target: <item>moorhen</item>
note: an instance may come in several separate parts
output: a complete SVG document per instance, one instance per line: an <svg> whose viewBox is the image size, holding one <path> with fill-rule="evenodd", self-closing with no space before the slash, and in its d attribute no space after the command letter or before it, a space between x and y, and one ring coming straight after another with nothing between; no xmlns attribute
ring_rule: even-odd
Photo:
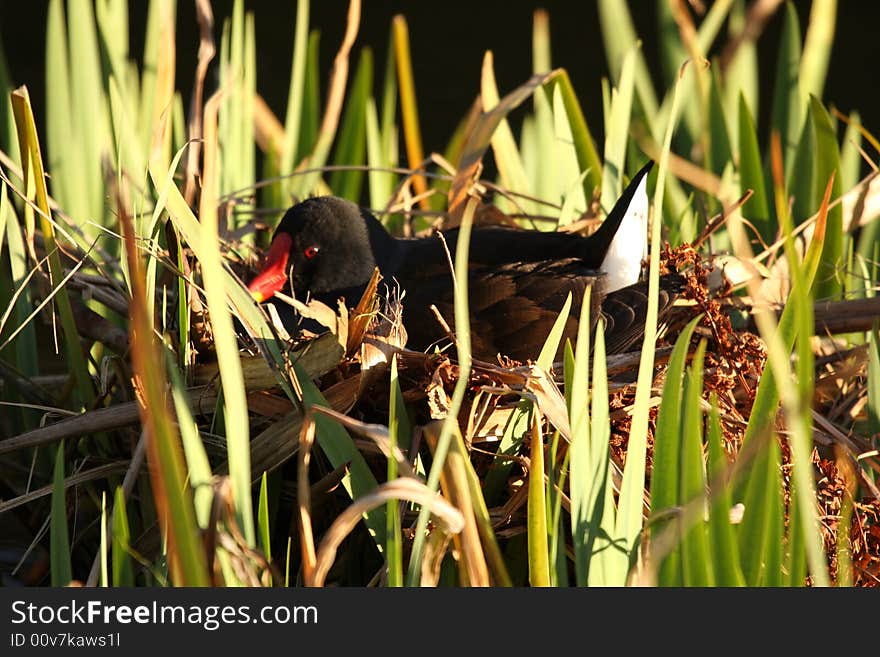
<svg viewBox="0 0 880 657"><path fill-rule="evenodd" d="M477 358L493 361L499 353L522 362L536 358L569 293L574 297L563 338L575 339L581 302L586 287L592 285L592 319L605 315L608 353L625 351L640 339L643 332L647 302L647 284L639 280L646 249L647 199L646 178L653 163L649 161L634 177L599 229L588 238L572 233L530 231L498 226L473 228L470 242L468 291L471 316L472 354ZM453 325L453 282L446 250L439 237L394 238L369 211L345 200L330 196L309 198L288 209L276 230L262 271L248 286L256 301L266 301L293 282L293 294L302 301L307 295L334 307L341 296L351 306L358 302L377 265L386 283L397 283L403 292L403 320L410 348L424 350L448 337L430 307L433 303L449 325ZM669 307L678 281L670 279L661 284L660 309ZM445 241L454 260L458 229L443 231Z"/></svg>

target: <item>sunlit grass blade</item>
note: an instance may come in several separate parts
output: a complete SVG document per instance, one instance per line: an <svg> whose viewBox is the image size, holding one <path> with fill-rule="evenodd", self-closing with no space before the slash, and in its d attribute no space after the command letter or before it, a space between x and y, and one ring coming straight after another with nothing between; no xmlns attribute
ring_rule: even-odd
<svg viewBox="0 0 880 657"><path fill-rule="evenodd" d="M566 394L571 429L570 464L571 529L574 552L576 585L583 586L587 584L591 568L591 560L598 531L593 522L594 510L592 493L601 483L592 480L595 470L593 461L591 430L589 412L590 310L591 302L591 287L587 287L582 300L576 342L576 350L572 357L566 358L565 365ZM566 344L566 355L571 353L570 345ZM559 317L568 317L567 313Z"/></svg>
<svg viewBox="0 0 880 657"><path fill-rule="evenodd" d="M166 350L166 364L170 382L170 391L173 401L186 462L189 486L193 492L194 506L198 523L201 529L207 529L210 521L210 515L213 498L212 473L207 454L197 425L190 409L188 396L181 375L178 371L170 353Z"/></svg>
<svg viewBox="0 0 880 657"><path fill-rule="evenodd" d="M400 507L398 500L390 500L386 508L386 543L385 550L387 587L403 587L402 538L401 530ZM408 451L409 435L410 429L398 376L397 355L392 358L390 377L389 412L388 427L391 452L398 448ZM389 457L387 481L391 481L398 476L397 460ZM408 438L404 441L400 439L404 436Z"/></svg>
<svg viewBox="0 0 880 657"><path fill-rule="evenodd" d="M299 141L294 162L298 164L314 149L318 136L321 119L321 90L320 67L320 30L313 30L309 33L306 68L305 84L303 90L303 103Z"/></svg>
<svg viewBox="0 0 880 657"><path fill-rule="evenodd" d="M206 104L204 128L204 161L200 212L202 251L200 256L205 294L209 311L223 392L225 431L230 476L233 483L236 517L249 545L255 545L255 535L251 496L250 437L247 403L236 334L228 307L219 242L217 199L217 115L220 99L216 93Z"/></svg>
<svg viewBox="0 0 880 657"><path fill-rule="evenodd" d="M786 162L788 194L792 197L791 215L795 224L799 224L808 219L815 212L816 135L813 125L812 108L807 105L806 116L798 143L793 151L793 163ZM782 223L777 214L777 225ZM773 207L774 215L777 208Z"/></svg>
<svg viewBox="0 0 880 657"><path fill-rule="evenodd" d="M26 181L24 188L26 196L35 200L40 216L39 220L49 260L50 279L58 286L64 277L50 213L45 174L36 126L27 88L21 87L12 93L12 101ZM66 357L78 393L79 403L90 407L94 398L94 392L73 315L69 296L66 288L62 286L55 297L63 334Z"/></svg>
<svg viewBox="0 0 880 657"><path fill-rule="evenodd" d="M333 159L334 164L348 166L362 165L365 159L366 143L366 112L367 104L373 84L373 64L372 51L368 48L363 48L351 88L347 96L346 106L342 118ZM364 174L362 170L341 170L333 172L330 176L329 184L335 195L345 198L358 203Z"/></svg>
<svg viewBox="0 0 880 657"><path fill-rule="evenodd" d="M553 78L553 86L558 89L564 106L574 149L579 169L584 177L582 182L585 199L589 200L593 198L595 189L601 186L602 164L597 153L594 140L590 131L579 102L576 96L567 72L563 69L557 69L556 73ZM553 108L558 122L560 114Z"/></svg>
<svg viewBox="0 0 880 657"><path fill-rule="evenodd" d="M607 61L613 82L619 85L624 55L638 42L628 4L617 0L599 0L598 5L598 12ZM638 53L635 64L635 87L644 112L650 116L656 116L658 109L658 103L646 62L642 53Z"/></svg>
<svg viewBox="0 0 880 657"><path fill-rule="evenodd" d="M717 396L712 392L706 435L708 446L708 469L711 488L710 493L711 499L709 513L709 536L716 585L726 587L743 586L744 582L734 529L730 521L730 513L732 506L729 483L724 477L728 464L723 445L720 413Z"/></svg>
<svg viewBox="0 0 880 657"><path fill-rule="evenodd" d="M15 290L22 289L12 310L11 321L14 326L22 327L32 308L31 288L26 282L29 273L28 256L17 217L8 195L6 184L0 182L0 224L6 230L0 229L0 233L5 233L5 240L9 269L0 274L0 286L5 282L8 286L8 298L11 302ZM39 373L38 345L35 328L32 323L28 323L14 340L14 354L13 361L18 371L26 377L32 377ZM34 412L28 409L22 408L19 414L22 421L21 431L38 421ZM0 327L0 335L5 342L6 334ZM0 254L5 250L0 247ZM5 358L10 357L4 353Z"/></svg>
<svg viewBox="0 0 880 657"><path fill-rule="evenodd" d="M615 539L619 541L622 550L620 559L631 563L642 524L642 517L648 425L648 402L651 394L658 311L660 232L664 192L672 137L677 121L679 110L679 86L686 71L686 65L682 68L673 98L671 116L667 129L659 162L657 182L653 206L653 220L651 229L648 303L632 422L629 435L628 450L618 504L618 511L615 530Z"/></svg>
<svg viewBox="0 0 880 657"><path fill-rule="evenodd" d="M869 336L868 384L868 429L869 433L874 434L880 433L880 335L876 322Z"/></svg>
<svg viewBox="0 0 880 657"><path fill-rule="evenodd" d="M306 168L308 172L293 178L291 192L298 198L302 198L318 189L320 180L320 168L325 165L333 142L336 136L343 104L348 78L350 54L360 26L361 14L361 0L351 0L348 11L345 33L335 58L324 112L313 149L309 153L307 161L299 163L298 168Z"/></svg>
<svg viewBox="0 0 880 657"><path fill-rule="evenodd" d="M4 144L8 154L16 166L20 166L19 149L13 113L9 94L14 87L9 72L2 40L0 38L0 93L2 97L0 101L0 144Z"/></svg>
<svg viewBox="0 0 880 657"><path fill-rule="evenodd" d="M775 238L776 225L771 220L771 216L766 190L764 173L754 121L744 95L740 95L738 111L739 158L740 192L744 194L747 189L751 189L754 193L744 206L742 212L759 230L762 237L768 243Z"/></svg>
<svg viewBox="0 0 880 657"><path fill-rule="evenodd" d="M591 438L591 460L594 468L589 503L592 508L591 517L596 539L593 545L597 548L591 559L591 567L587 585L624 585L628 572L616 554L618 548L610 538L614 535L617 517L614 502L614 487L610 454L610 422L608 378L606 360L604 319L600 318L597 322L593 360L591 420L590 432Z"/></svg>
<svg viewBox="0 0 880 657"><path fill-rule="evenodd" d="M624 177L624 162L626 154L626 147L629 137L629 128L633 102L635 61L640 44L636 43L625 55L618 84L612 91L610 115L606 117L606 133L601 201L604 211L609 212L623 191Z"/></svg>
<svg viewBox="0 0 880 657"><path fill-rule="evenodd" d="M108 521L106 503L106 491L102 491L101 500L100 533L100 541L99 545L100 555L100 569L99 586L106 588L109 584L108 571L108 550L109 552L107 532L108 526Z"/></svg>
<svg viewBox="0 0 880 657"><path fill-rule="evenodd" d="M50 574L52 586L67 586L72 578L71 558L67 519L67 512L65 496L65 471L64 440L56 448L52 493L50 523Z"/></svg>
<svg viewBox="0 0 880 657"><path fill-rule="evenodd" d="M679 502L680 463L682 450L682 381L689 343L699 319L695 318L686 326L677 339L667 367L661 402L657 417L654 441L654 450L651 487L651 511L655 514L674 508ZM661 564L658 576L658 584L662 586L678 586L682 584L681 552L677 544ZM652 526L652 534L656 534L663 524L655 522ZM670 521L681 525L679 517L673 517Z"/></svg>
<svg viewBox="0 0 880 657"><path fill-rule="evenodd" d="M862 143L862 123L860 113L853 111L848 117L846 130L840 148L840 178L842 190L850 190L859 182L862 160L860 150Z"/></svg>
<svg viewBox="0 0 880 657"><path fill-rule="evenodd" d="M681 449L681 476L679 492L679 500L682 506L694 500L701 500L700 514L690 527L685 527L681 540L682 582L685 586L714 586L715 574L710 552L708 528L702 517L706 510L706 480L703 456L703 415L701 405L703 366L706 344L704 339L697 350L686 376L686 382L683 394L682 416L683 430Z"/></svg>
<svg viewBox="0 0 880 657"><path fill-rule="evenodd" d="M87 0L74 0L68 3L69 7L70 71L72 124L79 135L80 153L75 165L71 165L67 170L68 175L75 175L77 179L76 193L85 196L83 206L89 214L75 218L80 222L97 219L102 222L104 215L104 187L102 169L102 156L109 143L109 127L107 121L107 105L103 94L101 64L92 3ZM86 228L88 235L92 231Z"/></svg>
<svg viewBox="0 0 880 657"><path fill-rule="evenodd" d="M528 491L527 520L528 530L529 582L532 587L550 587L550 565L548 555L548 544L547 521L548 512L544 476L544 446L538 413L534 413L532 426Z"/></svg>
<svg viewBox="0 0 880 657"><path fill-rule="evenodd" d="M815 163L815 187L813 195L815 205L818 206L824 195L826 185L833 175L832 198L840 198L842 191L839 172L840 156L835 128L827 111L815 96L810 96L810 103L816 142ZM840 203L828 208L824 247L822 253L820 266L813 289L815 299L838 298L842 287L844 242L843 221L843 212Z"/></svg>
<svg viewBox="0 0 880 657"><path fill-rule="evenodd" d="M837 0L815 0L811 5L810 15L805 38L798 74L804 103L811 96L822 97L829 64L831 58L838 4Z"/></svg>
<svg viewBox="0 0 880 657"><path fill-rule="evenodd" d="M507 189L525 194L532 194L532 190L512 131L506 118L502 118L492 136L491 143L502 185ZM495 80L494 67L494 61L491 51L487 51L484 55L481 78L481 95L483 103L483 112L488 113L500 103L500 97ZM527 212L536 214L539 210L534 204L523 202L523 209Z"/></svg>
<svg viewBox="0 0 880 657"><path fill-rule="evenodd" d="M783 180L782 147L778 135L774 134L771 149L776 208L786 240L785 249L793 279L791 295L777 326L764 310L754 314L762 337L768 344L768 364L760 380L743 442L743 449L757 440L766 440L769 446L765 453L762 444L744 490L740 491L746 510L739 533L739 542L746 582L751 585L782 583L778 571L782 562L781 456L778 443L772 433L779 402L783 399L787 420L793 437L791 442L798 503L802 512L805 543L809 568L816 585L827 585L829 579L822 552L809 457L811 436L808 416L810 404L803 399L804 391L793 389L785 383L790 376L789 355L800 332L809 328L803 317L812 313L807 294L821 262L827 216L832 187L831 182L827 185L813 236L801 265L798 261L791 235L792 224L787 207ZM735 213L731 225L733 244L741 257L750 252ZM809 335L801 335L800 339L807 340ZM803 385L812 386L811 380Z"/></svg>
<svg viewBox="0 0 880 657"><path fill-rule="evenodd" d="M114 496L112 528L112 586L117 587L129 587L134 585L134 577L129 553L130 547L130 529L124 492L121 486L117 486Z"/></svg>
<svg viewBox="0 0 880 657"><path fill-rule="evenodd" d="M301 138L301 129L303 110L303 103L309 35L308 29L310 0L304 0L297 3L297 10L293 44L293 50L286 116L285 121L285 139L280 156L280 172L284 174L291 172L296 164L295 159L298 151Z"/></svg>
<svg viewBox="0 0 880 657"><path fill-rule="evenodd" d="M260 479L260 487L258 504L257 523L259 541L259 545L267 559L270 563L272 558L271 547L271 531L269 517L269 504L267 484L267 475L264 471Z"/></svg>
<svg viewBox="0 0 880 657"><path fill-rule="evenodd" d="M738 114L739 99L743 98L751 114L756 115L759 110L759 96L758 91L759 83L757 46L752 40L743 40L740 44L732 58L727 64L723 89L725 112L730 121L731 137L733 143L737 143L741 138L738 124L731 119ZM728 31L730 37L740 34L745 29L746 19L745 0L736 0L731 8Z"/></svg>
<svg viewBox="0 0 880 657"><path fill-rule="evenodd" d="M407 22L403 15L396 15L392 21L393 46L395 51L395 61L397 66L398 84L400 98L401 116L404 134L405 147L410 168L414 169L420 166L424 159L424 154L419 119ZM416 194L423 194L427 189L427 183L425 177L417 176L412 179ZM421 204L423 209L428 209L427 200L423 200Z"/></svg>
<svg viewBox="0 0 880 657"><path fill-rule="evenodd" d="M782 35L779 44L771 114L771 128L780 134L783 142L783 160L786 164L787 175L794 163L794 153L798 143L803 123L805 99L801 94L799 80L799 69L801 57L801 34L799 21L793 2L786 3Z"/></svg>
<svg viewBox="0 0 880 657"><path fill-rule="evenodd" d="M727 164L733 159L727 119L726 119L721 96L721 83L716 69L709 76L708 130L710 146L709 153L709 168L718 175L722 175Z"/></svg>

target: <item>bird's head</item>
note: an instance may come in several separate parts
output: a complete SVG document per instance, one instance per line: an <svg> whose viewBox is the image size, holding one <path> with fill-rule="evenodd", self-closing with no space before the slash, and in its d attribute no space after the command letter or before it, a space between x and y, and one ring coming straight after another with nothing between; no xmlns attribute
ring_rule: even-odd
<svg viewBox="0 0 880 657"><path fill-rule="evenodd" d="M314 296L359 287L368 282L378 262L374 250L378 241L394 241L374 217L353 203L337 197L326 196L307 199L289 209L276 229L263 269L248 287L255 299L260 302L267 300L283 289L292 274L293 290L298 298L310 293Z"/></svg>

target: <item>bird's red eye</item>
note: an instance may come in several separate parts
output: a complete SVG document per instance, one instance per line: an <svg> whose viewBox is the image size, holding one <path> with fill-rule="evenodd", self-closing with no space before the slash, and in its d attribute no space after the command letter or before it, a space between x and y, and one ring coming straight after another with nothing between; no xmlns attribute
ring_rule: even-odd
<svg viewBox="0 0 880 657"><path fill-rule="evenodd" d="M304 254L307 259L312 259L317 255L319 251L319 247L314 245L308 247L304 250Z"/></svg>

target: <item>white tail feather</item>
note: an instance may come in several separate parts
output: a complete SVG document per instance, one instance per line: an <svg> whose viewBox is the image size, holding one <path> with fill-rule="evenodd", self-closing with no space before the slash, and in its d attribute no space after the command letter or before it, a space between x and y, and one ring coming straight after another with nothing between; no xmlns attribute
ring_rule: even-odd
<svg viewBox="0 0 880 657"><path fill-rule="evenodd" d="M640 182L638 187L605 256L601 269L605 274L605 292L610 293L638 282L641 272L641 263L647 255L647 221L648 215L647 174Z"/></svg>

